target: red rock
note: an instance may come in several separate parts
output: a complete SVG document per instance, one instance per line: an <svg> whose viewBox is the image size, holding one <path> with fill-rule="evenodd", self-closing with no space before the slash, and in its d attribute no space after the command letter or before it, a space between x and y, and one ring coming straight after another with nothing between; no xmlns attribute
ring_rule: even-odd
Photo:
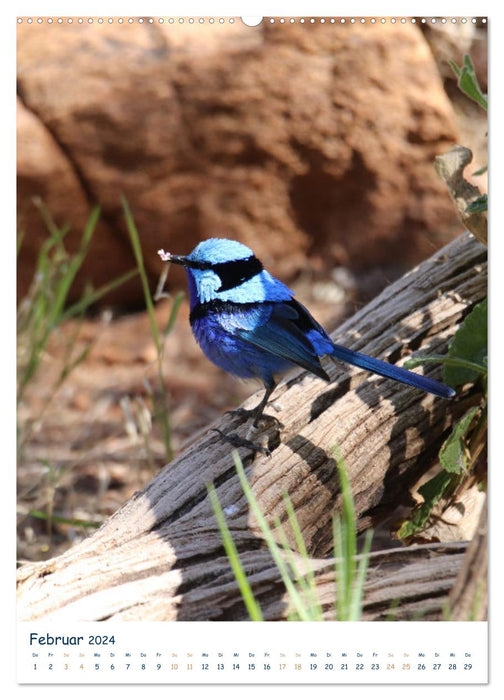
<svg viewBox="0 0 504 700"><path fill-rule="evenodd" d="M435 155L447 151L457 137L453 115L430 51L419 29L411 25L267 25L249 29L238 21L233 25L86 24L18 25L18 80L24 108L19 119L19 211L26 211L34 191L34 175L45 162L48 169L35 188L59 220L69 220L79 229L90 203L101 202L103 224L87 265L97 287L134 265L120 202L120 193L126 194L141 236L146 263L154 281L162 266L156 252L160 247L180 253L188 252L201 238L222 234L248 243L275 273L287 279L306 265L306 253L320 255L326 265L347 264L357 268L393 261L409 264L426 256L460 230L452 202L431 166ZM130 304L141 301L140 285L133 284L113 297ZM28 234L36 251L43 227L31 216ZM26 253L20 260L20 288L24 290L31 261ZM178 284L180 271L175 269L170 280Z"/></svg>

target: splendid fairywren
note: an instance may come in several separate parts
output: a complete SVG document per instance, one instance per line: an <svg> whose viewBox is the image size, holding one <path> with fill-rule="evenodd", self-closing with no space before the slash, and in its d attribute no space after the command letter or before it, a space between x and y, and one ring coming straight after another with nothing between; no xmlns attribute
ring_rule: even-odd
<svg viewBox="0 0 504 700"><path fill-rule="evenodd" d="M226 371L243 378L257 377L263 381L266 391L254 414L253 426L257 425L268 400L276 385L276 376L296 364L329 382L329 377L321 366L320 357L326 355L443 398L451 398L456 394L453 389L435 380L335 344L323 328L302 304L297 301L289 288L266 271L251 249L237 241L221 238L211 238L203 241L187 256L177 256L160 250L159 254L163 260L183 265L187 274L190 296L190 322L195 337L208 359Z"/></svg>

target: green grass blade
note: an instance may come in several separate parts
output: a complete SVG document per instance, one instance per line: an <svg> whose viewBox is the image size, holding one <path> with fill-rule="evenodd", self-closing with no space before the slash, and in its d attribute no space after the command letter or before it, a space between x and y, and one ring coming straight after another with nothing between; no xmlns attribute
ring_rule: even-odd
<svg viewBox="0 0 504 700"><path fill-rule="evenodd" d="M132 245L142 284L151 328L151 332L158 354L161 355L162 351L162 344L160 339L154 311L154 307L148 279L145 267L140 240L129 205L125 197L121 195L121 201L123 206L126 223Z"/></svg>
<svg viewBox="0 0 504 700"><path fill-rule="evenodd" d="M357 571L350 609L349 620L357 621L361 619L362 613L362 603L365 580L367 572L370 552L373 535L373 530L366 531L364 545L361 553L361 557Z"/></svg>
<svg viewBox="0 0 504 700"><path fill-rule="evenodd" d="M233 458L243 490L246 496L252 512L255 516L274 561L278 569L294 608L298 614L300 619L306 621L310 620L306 607L303 602L289 572L287 565L275 540L272 532L264 517L252 491L248 483L240 457L237 451L233 450Z"/></svg>
<svg viewBox="0 0 504 700"><path fill-rule="evenodd" d="M134 268L108 283L103 285L97 289L89 292L81 299L70 306L62 313L61 320L67 320L83 313L92 305L115 289L139 274L138 269Z"/></svg>
<svg viewBox="0 0 504 700"><path fill-rule="evenodd" d="M263 621L263 617L261 609L255 598L240 560L239 555L226 522L226 520L215 489L214 484L208 484L207 488L212 507L221 533L222 541L234 575L238 585L248 613L252 621Z"/></svg>
<svg viewBox="0 0 504 700"><path fill-rule="evenodd" d="M88 248L100 214L100 208L96 206L93 210L84 230L79 250L70 260L68 267L57 288L55 298L50 313L48 326L56 325L59 321L67 299L70 288L87 254Z"/></svg>
<svg viewBox="0 0 504 700"><path fill-rule="evenodd" d="M171 310L170 315L165 328L163 332L164 338L170 333L173 328L181 304L185 297L184 292L179 292L174 296Z"/></svg>
<svg viewBox="0 0 504 700"><path fill-rule="evenodd" d="M333 520L333 531L335 566L336 592L336 612L338 620L360 620L363 590L372 536L372 531L366 534L363 552L358 569L356 565L357 557L357 533L355 509L350 484L343 459L339 447L336 446L333 451L339 475L342 497L341 515L335 514Z"/></svg>
<svg viewBox="0 0 504 700"><path fill-rule="evenodd" d="M348 577L347 572L346 559L344 555L344 544L341 520L337 514L333 518L333 541L335 564L334 570L335 572L335 597L336 605L335 607L337 620L347 620L347 613L348 589L347 584Z"/></svg>
<svg viewBox="0 0 504 700"><path fill-rule="evenodd" d="M305 563L306 575L300 578L301 582L306 583L304 587L305 596L309 602L310 612L310 618L316 620L323 620L323 615L322 606L319 599L316 579L310 563L310 558L307 550L305 541L300 528L291 499L289 498L288 494L283 494L283 498L286 509L288 520L295 537L296 547Z"/></svg>
<svg viewBox="0 0 504 700"><path fill-rule="evenodd" d="M150 325L152 338L156 348L158 364L159 388L162 397L160 403L154 406L154 416L160 419L166 460L170 462L173 457L173 451L171 443L171 424L169 402L162 371L163 342L160 336L155 315L154 304L145 267L139 235L128 203L125 197L121 196L127 228L129 233L143 288L145 301Z"/></svg>
<svg viewBox="0 0 504 700"><path fill-rule="evenodd" d="M99 528L102 523L100 522L90 521L73 518L67 518L53 514L49 514L39 510L30 510L28 514L35 518L47 521L49 520L53 523L63 524L76 527L93 528Z"/></svg>
<svg viewBox="0 0 504 700"><path fill-rule="evenodd" d="M339 448L335 448L335 457L340 481L342 497L342 516L341 523L342 535L343 557L346 563L345 568L345 585L347 591L353 580L355 571L356 539L356 521L354 508L352 494L345 466Z"/></svg>
<svg viewBox="0 0 504 700"><path fill-rule="evenodd" d="M292 573L291 578L295 582L303 596L303 605L306 611L306 618L313 621L322 621L322 612L319 603L315 580L310 565L309 559L306 560L305 573L301 572L298 565L299 563L289 543L284 529L278 517L275 520L275 530L278 534L283 552L288 565ZM294 611L290 614L288 619L299 620L299 615Z"/></svg>

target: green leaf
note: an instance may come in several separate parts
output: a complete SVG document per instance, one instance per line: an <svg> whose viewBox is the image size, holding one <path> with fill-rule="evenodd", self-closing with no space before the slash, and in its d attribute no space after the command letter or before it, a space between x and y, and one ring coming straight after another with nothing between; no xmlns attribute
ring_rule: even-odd
<svg viewBox="0 0 504 700"><path fill-rule="evenodd" d="M481 365L464 359L442 355L432 355L430 356L418 356L412 357L405 361L403 366L407 369L412 369L430 363L436 363L443 364L455 367L461 367L469 369L480 375L486 376L487 372L487 368L486 365Z"/></svg>
<svg viewBox="0 0 504 700"><path fill-rule="evenodd" d="M465 93L485 110L488 108L487 99L480 89L476 79L476 76L464 71L459 79L459 87Z"/></svg>
<svg viewBox="0 0 504 700"><path fill-rule="evenodd" d="M456 333L449 347L448 356L471 362L486 368L487 352L487 300L485 299L472 310ZM445 363L443 371L444 381L450 386L455 387L466 383L475 381L479 376L477 371L466 367L460 367Z"/></svg>
<svg viewBox="0 0 504 700"><path fill-rule="evenodd" d="M479 85L472 61L469 55L464 55L464 62L462 67L460 68L452 61L449 62L457 78L459 88L469 97L477 103L484 109L487 110L487 97L482 91Z"/></svg>
<svg viewBox="0 0 504 700"><path fill-rule="evenodd" d="M447 487L450 483L452 479L451 475L442 470L441 472L425 483L418 489L418 493L424 498L424 503L429 505L429 510L441 499Z"/></svg>
<svg viewBox="0 0 504 700"><path fill-rule="evenodd" d="M478 411L478 407L472 407L454 426L450 435L444 443L439 453L440 460L443 467L447 472L461 474L467 471L468 467L468 458L465 438L474 418Z"/></svg>
<svg viewBox="0 0 504 700"><path fill-rule="evenodd" d="M468 213L476 213L483 212L488 210L488 198L487 194L483 194L477 198L467 206L465 211Z"/></svg>
<svg viewBox="0 0 504 700"><path fill-rule="evenodd" d="M443 470L419 488L418 491L425 501L413 512L412 519L403 523L397 534L400 539L408 539L421 529L427 520L434 506L442 497L445 491L452 481L453 475L448 472Z"/></svg>
<svg viewBox="0 0 504 700"><path fill-rule="evenodd" d="M461 70L456 64L453 60L450 60L449 63L452 69L458 78L460 77L462 71Z"/></svg>
<svg viewBox="0 0 504 700"><path fill-rule="evenodd" d="M482 175L486 173L488 169L488 166L486 165L484 166L483 166L479 169L473 173L473 176L478 176Z"/></svg>

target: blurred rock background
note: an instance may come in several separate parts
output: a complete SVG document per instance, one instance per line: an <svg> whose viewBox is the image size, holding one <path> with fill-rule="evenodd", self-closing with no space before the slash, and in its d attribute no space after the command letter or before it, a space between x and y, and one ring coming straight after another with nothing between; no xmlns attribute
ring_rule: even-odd
<svg viewBox="0 0 504 700"><path fill-rule="evenodd" d="M484 23L355 23L264 23L251 29L240 22L188 22L79 22L18 24L17 61L18 228L24 235L18 262L18 302L27 294L47 229L36 202L42 201L58 226L70 225L66 246L76 249L93 206L100 204L102 216L70 298L78 299L88 281L96 288L136 266L119 197L124 194L134 216L152 289L156 286L162 268L158 248L185 255L203 238L218 235L237 239L251 246L270 271L288 283L329 330L392 280L462 232L451 200L433 167L433 159L458 142L472 149L475 157L467 176L486 164L486 115L459 91L448 61L462 62L464 53L471 54L481 86L486 89L486 27ZM155 422L148 446L126 426L124 397L149 410L150 391L157 391L156 355L138 276L107 296L79 328L76 347L92 341L92 349L45 406L75 322L59 328L47 349L42 366L19 407L19 424L30 428L19 465L20 557L35 558L51 555L83 534L82 527L34 518L29 511L59 513L63 518L100 522L167 461ZM164 352L164 374L170 398L173 448L176 453L195 432L246 397L255 387L223 375L206 361L191 337L184 301ZM186 288L183 270L171 269L167 287L172 292ZM171 300L156 305L160 325L169 317ZM473 180L484 191L484 177Z"/></svg>

